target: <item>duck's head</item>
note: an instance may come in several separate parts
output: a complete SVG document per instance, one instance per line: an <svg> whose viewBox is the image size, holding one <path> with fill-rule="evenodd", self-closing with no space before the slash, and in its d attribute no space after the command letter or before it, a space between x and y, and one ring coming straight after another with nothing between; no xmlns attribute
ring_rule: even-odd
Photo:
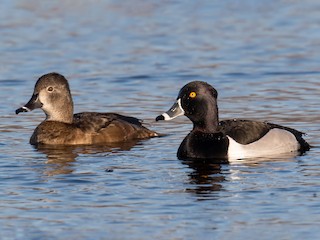
<svg viewBox="0 0 320 240"><path fill-rule="evenodd" d="M22 112L26 112L31 111L35 109L40 108L44 111L46 115L48 120L67 122L72 122L73 108L73 103L68 82L64 76L60 74L56 73L51 73L43 75L39 78L35 86L33 94L30 100L22 107L16 110L16 114Z"/></svg>
<svg viewBox="0 0 320 240"><path fill-rule="evenodd" d="M200 127L207 124L207 122L218 122L218 117L217 98L218 94L216 90L209 84L205 82L199 81L194 81L185 85L180 91L176 101L172 107L166 112L156 118L156 121L163 120L171 120L179 116L184 115L188 117L195 125Z"/></svg>

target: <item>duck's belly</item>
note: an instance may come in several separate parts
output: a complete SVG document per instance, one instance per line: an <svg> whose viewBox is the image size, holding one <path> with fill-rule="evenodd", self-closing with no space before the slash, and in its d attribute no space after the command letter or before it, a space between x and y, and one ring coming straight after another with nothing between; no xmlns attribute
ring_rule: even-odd
<svg viewBox="0 0 320 240"><path fill-rule="evenodd" d="M231 138L232 137L227 136L229 140L228 155L229 160L236 159L250 158L261 157L267 157L281 154L285 153L294 152L298 150L300 145L293 134L288 131L281 129L276 128L272 129L265 135L260 139L252 143L244 145L237 142Z"/></svg>

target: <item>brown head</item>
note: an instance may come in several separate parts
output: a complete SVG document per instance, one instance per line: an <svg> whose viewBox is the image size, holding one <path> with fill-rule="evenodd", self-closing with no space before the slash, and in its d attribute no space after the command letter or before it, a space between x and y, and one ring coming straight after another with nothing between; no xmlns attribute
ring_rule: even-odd
<svg viewBox="0 0 320 240"><path fill-rule="evenodd" d="M64 76L60 74L56 73L49 73L40 77L37 82L35 86L33 94L29 102L22 107L16 110L16 114L22 112L26 112L31 111L37 108L41 108L45 112L46 116L46 120L63 122L68 123L72 123L73 119L73 103L68 82Z"/></svg>

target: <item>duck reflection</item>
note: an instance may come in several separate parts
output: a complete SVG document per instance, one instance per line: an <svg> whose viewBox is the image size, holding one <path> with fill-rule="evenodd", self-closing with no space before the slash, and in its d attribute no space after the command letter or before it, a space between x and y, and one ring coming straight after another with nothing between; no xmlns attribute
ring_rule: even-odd
<svg viewBox="0 0 320 240"><path fill-rule="evenodd" d="M225 181L225 176L221 172L222 164L228 163L224 160L219 161L215 160L182 160L182 163L188 165L189 169L190 168L194 170L189 175L190 180L190 184L196 186L193 188L189 188L185 190L192 193L193 193L199 196L199 200L212 199L213 195L212 193L222 190L222 182Z"/></svg>
<svg viewBox="0 0 320 240"><path fill-rule="evenodd" d="M134 140L121 143L111 143L107 145L99 145L95 146L91 145L66 146L54 145L39 145L34 148L39 152L45 154L47 158L46 167L43 171L43 175L51 176L61 174L71 174L74 170L74 163L77 157L81 154L88 154L111 153L115 153L121 151L128 151L134 146L138 144L139 140Z"/></svg>
<svg viewBox="0 0 320 240"><path fill-rule="evenodd" d="M199 197L198 200L204 200L218 198L220 196L216 196L212 193L223 190L222 182L226 181L226 174L230 174L228 178L230 179L239 181L243 172L239 172L239 170L234 170L234 167L229 170L229 167L222 167L225 166L229 166L242 165L248 167L246 171L250 172L252 168L263 167L271 162L292 162L296 161L296 157L303 155L298 152L292 152L290 153L286 153L273 156L254 158L241 159L229 161L225 159L206 160L192 159L185 160L181 160L182 163L188 165L193 171L189 175L189 182L191 186L194 185L194 187L191 187L185 190L195 194Z"/></svg>

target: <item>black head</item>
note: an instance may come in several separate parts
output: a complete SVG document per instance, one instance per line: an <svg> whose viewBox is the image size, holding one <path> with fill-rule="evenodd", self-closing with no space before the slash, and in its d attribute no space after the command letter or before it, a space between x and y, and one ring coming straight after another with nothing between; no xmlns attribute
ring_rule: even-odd
<svg viewBox="0 0 320 240"><path fill-rule="evenodd" d="M194 81L189 83L182 88L179 93L177 99L181 99L181 106L185 113L184 113L190 120L194 122L199 122L204 120L207 116L209 111L215 111L217 98L218 93L212 86L205 82L198 81Z"/></svg>
<svg viewBox="0 0 320 240"><path fill-rule="evenodd" d="M157 117L156 120L170 120L181 115L185 115L193 122L195 127L202 128L209 128L213 131L212 127L216 127L218 124L218 117L217 98L218 94L216 90L209 84L205 82L199 81L194 81L185 85L180 91L176 102L170 110L163 114Z"/></svg>

